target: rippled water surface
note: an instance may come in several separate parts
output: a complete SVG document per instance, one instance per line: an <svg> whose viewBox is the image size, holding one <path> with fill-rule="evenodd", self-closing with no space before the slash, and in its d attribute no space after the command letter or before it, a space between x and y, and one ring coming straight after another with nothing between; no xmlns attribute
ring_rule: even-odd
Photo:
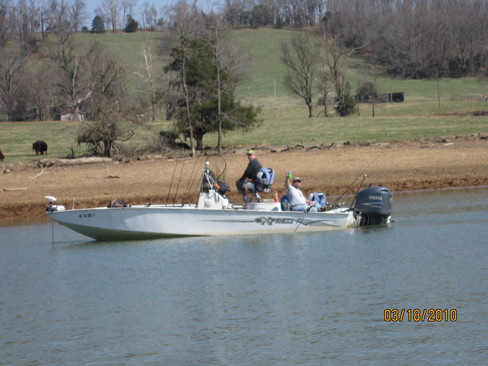
<svg viewBox="0 0 488 366"><path fill-rule="evenodd" d="M49 221L26 225L0 226L0 365L399 365L486 365L488 361L488 200L488 188L442 192L398 194L394 196L394 223L387 227L320 233L96 243ZM455 310L456 319L429 322L422 314L424 309ZM390 309L404 310L402 320L392 321Z"/></svg>

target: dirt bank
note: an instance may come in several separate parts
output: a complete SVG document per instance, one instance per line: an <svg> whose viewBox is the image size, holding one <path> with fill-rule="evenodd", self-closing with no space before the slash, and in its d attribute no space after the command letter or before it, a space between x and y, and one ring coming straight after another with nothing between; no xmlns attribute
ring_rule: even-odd
<svg viewBox="0 0 488 366"><path fill-rule="evenodd" d="M283 180L288 171L302 178L302 185L305 192L320 191L333 195L355 192L363 174L369 175L363 184L384 185L395 191L488 185L488 138L478 135L469 137L452 137L408 142L355 145L339 143L332 146L292 146L288 148L256 147L258 158L263 165L275 168L276 178L273 188L281 195L284 191ZM182 201L195 202L194 186L198 185L199 173L204 156L193 159L181 157L176 159L160 156L153 156L138 160L105 162L94 164L70 165L57 165L41 168L37 164L9 166L3 162L0 166L0 221L29 219L45 216L46 201L42 198L47 195L57 196L58 202L68 207L87 207L97 205L106 205L114 198L124 199L132 204L151 202ZM228 150L222 158L211 158L214 168L226 166L225 180L232 186L231 199L240 203L240 199L236 194L234 182L242 173L247 163L244 149Z"/></svg>

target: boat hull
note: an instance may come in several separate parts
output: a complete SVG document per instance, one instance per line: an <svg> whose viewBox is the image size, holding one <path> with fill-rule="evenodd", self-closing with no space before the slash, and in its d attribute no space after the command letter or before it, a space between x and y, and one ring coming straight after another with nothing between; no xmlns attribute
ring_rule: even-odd
<svg viewBox="0 0 488 366"><path fill-rule="evenodd" d="M183 206L177 207L161 205L149 206L138 206L119 208L110 208L104 207L89 209L78 209L48 212L49 216L55 221L79 233L97 240L126 240L164 238L191 236L205 236L292 232L322 231L354 227L358 225L358 220L351 210L336 210L320 213L313 213L282 211L263 211L243 209L201 209L194 206Z"/></svg>

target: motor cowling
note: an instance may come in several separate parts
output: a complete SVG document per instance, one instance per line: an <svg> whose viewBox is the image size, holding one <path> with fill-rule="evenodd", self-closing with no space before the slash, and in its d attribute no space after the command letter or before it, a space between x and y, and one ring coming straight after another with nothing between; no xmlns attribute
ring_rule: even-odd
<svg viewBox="0 0 488 366"><path fill-rule="evenodd" d="M386 187L377 186L363 189L357 194L355 202L354 209L361 217L359 225L362 226L368 226L384 224L388 222L390 218L392 209L392 192Z"/></svg>

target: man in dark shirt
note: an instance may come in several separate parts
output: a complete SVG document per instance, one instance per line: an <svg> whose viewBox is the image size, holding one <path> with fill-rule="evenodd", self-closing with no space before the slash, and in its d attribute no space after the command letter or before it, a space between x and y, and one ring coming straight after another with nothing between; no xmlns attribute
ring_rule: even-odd
<svg viewBox="0 0 488 366"><path fill-rule="evenodd" d="M237 189L241 194L245 202L249 202L253 199L247 196L247 190L250 190L254 192L254 195L259 202L260 198L255 189L254 184L257 174L262 167L262 166L256 158L255 152L252 150L248 150L247 155L249 162L246 169L241 178L236 181L236 185Z"/></svg>

